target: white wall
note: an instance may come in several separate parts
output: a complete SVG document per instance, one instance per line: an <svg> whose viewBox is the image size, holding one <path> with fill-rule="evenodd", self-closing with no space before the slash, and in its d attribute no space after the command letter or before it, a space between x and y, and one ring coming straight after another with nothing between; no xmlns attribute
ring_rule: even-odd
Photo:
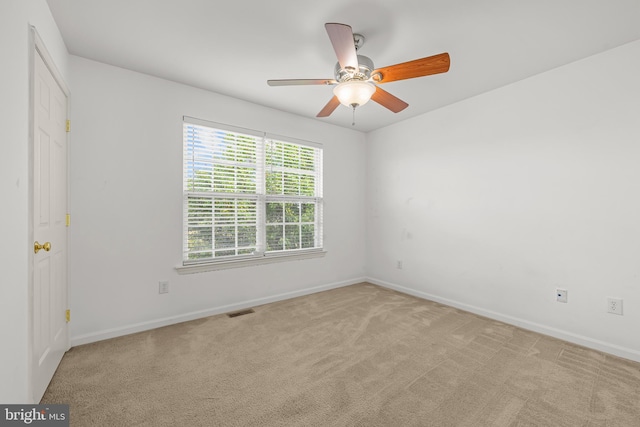
<svg viewBox="0 0 640 427"><path fill-rule="evenodd" d="M201 90L77 57L70 57L73 88L71 165L70 292L72 314L71 331L72 345L92 341L190 318L364 280L365 187L364 134ZM319 142L324 145L325 237L326 256L322 258L179 276L174 268L182 262L182 119L183 115ZM170 292L159 296L157 283L162 280L170 281Z"/></svg>
<svg viewBox="0 0 640 427"><path fill-rule="evenodd" d="M369 134L367 138L367 273L372 281L640 361L640 119L640 40L592 57ZM606 314L607 296L624 298L624 316ZM555 303L555 288L568 289L568 304ZM402 260L404 269L396 269L396 260Z"/></svg>
<svg viewBox="0 0 640 427"><path fill-rule="evenodd" d="M45 1L41 0L3 0L0 4L0 54L2 58L0 69L0 140L3 148L0 157L0 197L2 204L0 211L0 235L2 239L0 246L1 277L0 282L0 379L0 403L31 403L31 396L28 363L29 359L28 340L29 325L28 298L28 273L30 248L28 214L29 202L29 172L28 168L29 138L29 80L30 24L35 26L63 77L67 81L67 51Z"/></svg>

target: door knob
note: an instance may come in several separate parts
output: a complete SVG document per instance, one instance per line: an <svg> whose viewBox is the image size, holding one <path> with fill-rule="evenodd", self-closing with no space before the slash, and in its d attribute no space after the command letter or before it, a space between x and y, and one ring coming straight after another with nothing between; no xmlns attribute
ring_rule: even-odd
<svg viewBox="0 0 640 427"><path fill-rule="evenodd" d="M46 242L43 244L39 244L39 242L37 241L35 242L34 243L34 253L38 253L41 249L43 249L48 252L51 248L51 244L50 242Z"/></svg>

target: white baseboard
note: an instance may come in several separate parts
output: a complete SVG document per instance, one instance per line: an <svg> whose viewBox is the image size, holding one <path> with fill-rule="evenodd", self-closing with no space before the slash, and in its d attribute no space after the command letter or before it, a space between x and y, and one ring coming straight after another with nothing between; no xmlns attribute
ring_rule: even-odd
<svg viewBox="0 0 640 427"><path fill-rule="evenodd" d="M367 282L414 296L443 304L519 327L586 347L638 362L640 362L640 352L635 350L587 337L526 320L510 316L434 295L388 282L370 277L366 277Z"/></svg>
<svg viewBox="0 0 640 427"><path fill-rule="evenodd" d="M71 347L76 346L144 331L192 320L244 309L278 301L284 300L306 295L355 284L367 281L363 277L293 291L256 299L248 300L236 303L178 315L134 324L122 327L114 328L71 337Z"/></svg>

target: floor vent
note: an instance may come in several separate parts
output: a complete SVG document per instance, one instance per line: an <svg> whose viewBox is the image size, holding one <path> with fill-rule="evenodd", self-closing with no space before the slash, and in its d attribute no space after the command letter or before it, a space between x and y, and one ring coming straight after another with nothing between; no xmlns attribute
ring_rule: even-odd
<svg viewBox="0 0 640 427"><path fill-rule="evenodd" d="M228 313L227 316L231 318L240 316L248 314L254 313L254 310L252 309L245 309L247 310L243 310L231 313Z"/></svg>

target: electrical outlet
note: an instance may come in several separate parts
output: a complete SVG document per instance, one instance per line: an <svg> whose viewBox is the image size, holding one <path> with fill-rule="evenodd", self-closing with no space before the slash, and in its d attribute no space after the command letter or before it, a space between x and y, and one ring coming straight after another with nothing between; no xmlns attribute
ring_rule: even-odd
<svg viewBox="0 0 640 427"><path fill-rule="evenodd" d="M567 303L568 301L568 291L565 289L557 289L556 292L556 298L557 302L563 303Z"/></svg>
<svg viewBox="0 0 640 427"><path fill-rule="evenodd" d="M160 281L159 284L159 294L169 293L169 282L167 281Z"/></svg>
<svg viewBox="0 0 640 427"><path fill-rule="evenodd" d="M397 265L397 269L403 269L403 261L401 260L397 260L396 267Z"/></svg>
<svg viewBox="0 0 640 427"><path fill-rule="evenodd" d="M608 312L613 314L622 315L623 313L623 300L619 298L608 298L607 301Z"/></svg>

